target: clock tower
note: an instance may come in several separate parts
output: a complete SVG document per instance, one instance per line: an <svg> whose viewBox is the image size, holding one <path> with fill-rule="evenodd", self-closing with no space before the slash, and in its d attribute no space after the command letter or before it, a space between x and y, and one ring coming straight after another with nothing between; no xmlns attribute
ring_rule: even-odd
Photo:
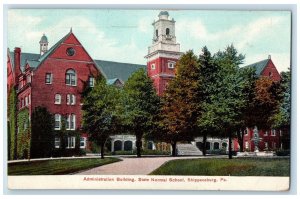
<svg viewBox="0 0 300 199"><path fill-rule="evenodd" d="M176 43L175 28L175 23L174 19L169 20L169 15L167 11L161 11L158 16L160 18L152 23L153 27L153 36L152 45L148 49L148 54L144 57L147 58L147 73L149 77L153 80L158 95L162 95L167 85L168 81L172 79L175 75L175 67L176 62L182 54L180 51L180 44Z"/></svg>

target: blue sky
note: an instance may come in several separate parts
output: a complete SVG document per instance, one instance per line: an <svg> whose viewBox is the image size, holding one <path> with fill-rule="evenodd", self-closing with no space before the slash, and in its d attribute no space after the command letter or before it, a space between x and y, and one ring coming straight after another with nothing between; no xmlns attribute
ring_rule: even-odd
<svg viewBox="0 0 300 199"><path fill-rule="evenodd" d="M146 64L146 60L144 57L147 53L147 48L151 43L153 31L151 23L156 20L159 10L137 10L75 9L10 9L8 13L8 46L11 50L15 47L21 47L23 52L39 53L39 40L44 32L48 38L50 47L55 44L58 40L68 33L71 26L74 33L89 53L95 59L107 60L130 63ZM290 67L291 17L290 12L282 11L221 11L169 10L170 18L174 18L176 22L176 30L177 42L181 44L181 51L184 52L190 49L194 50L196 54L200 53L202 47L206 45L212 53L222 50L228 45L232 44L237 48L239 52L246 55L245 64L250 64L265 59L271 54L274 63L279 71L285 71Z"/></svg>

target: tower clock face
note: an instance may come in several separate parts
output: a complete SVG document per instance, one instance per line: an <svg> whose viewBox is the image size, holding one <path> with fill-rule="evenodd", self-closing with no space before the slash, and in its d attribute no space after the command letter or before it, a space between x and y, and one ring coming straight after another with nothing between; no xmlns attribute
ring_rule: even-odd
<svg viewBox="0 0 300 199"><path fill-rule="evenodd" d="M75 49L71 47L69 47L68 49L67 47L66 54L69 56L73 56L75 53Z"/></svg>

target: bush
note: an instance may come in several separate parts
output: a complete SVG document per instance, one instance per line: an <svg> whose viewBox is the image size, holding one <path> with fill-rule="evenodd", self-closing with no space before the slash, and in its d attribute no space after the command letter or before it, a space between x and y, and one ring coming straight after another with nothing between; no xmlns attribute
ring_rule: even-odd
<svg viewBox="0 0 300 199"><path fill-rule="evenodd" d="M170 152L169 151L165 151L153 150L145 149L141 151L141 154L144 155L170 155ZM133 151L115 151L110 154L114 155L136 155L136 150L131 150Z"/></svg>
<svg viewBox="0 0 300 199"><path fill-rule="evenodd" d="M277 150L276 153L277 156L289 156L290 154L290 150Z"/></svg>

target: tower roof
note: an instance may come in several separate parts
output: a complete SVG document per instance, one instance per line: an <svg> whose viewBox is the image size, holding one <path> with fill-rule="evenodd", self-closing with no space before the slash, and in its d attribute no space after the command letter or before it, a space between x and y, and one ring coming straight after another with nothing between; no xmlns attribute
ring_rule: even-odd
<svg viewBox="0 0 300 199"><path fill-rule="evenodd" d="M46 36L45 35L44 33L40 40L40 43L48 43L48 40Z"/></svg>
<svg viewBox="0 0 300 199"><path fill-rule="evenodd" d="M159 17L163 15L169 16L169 15L168 11L161 11L158 16Z"/></svg>

